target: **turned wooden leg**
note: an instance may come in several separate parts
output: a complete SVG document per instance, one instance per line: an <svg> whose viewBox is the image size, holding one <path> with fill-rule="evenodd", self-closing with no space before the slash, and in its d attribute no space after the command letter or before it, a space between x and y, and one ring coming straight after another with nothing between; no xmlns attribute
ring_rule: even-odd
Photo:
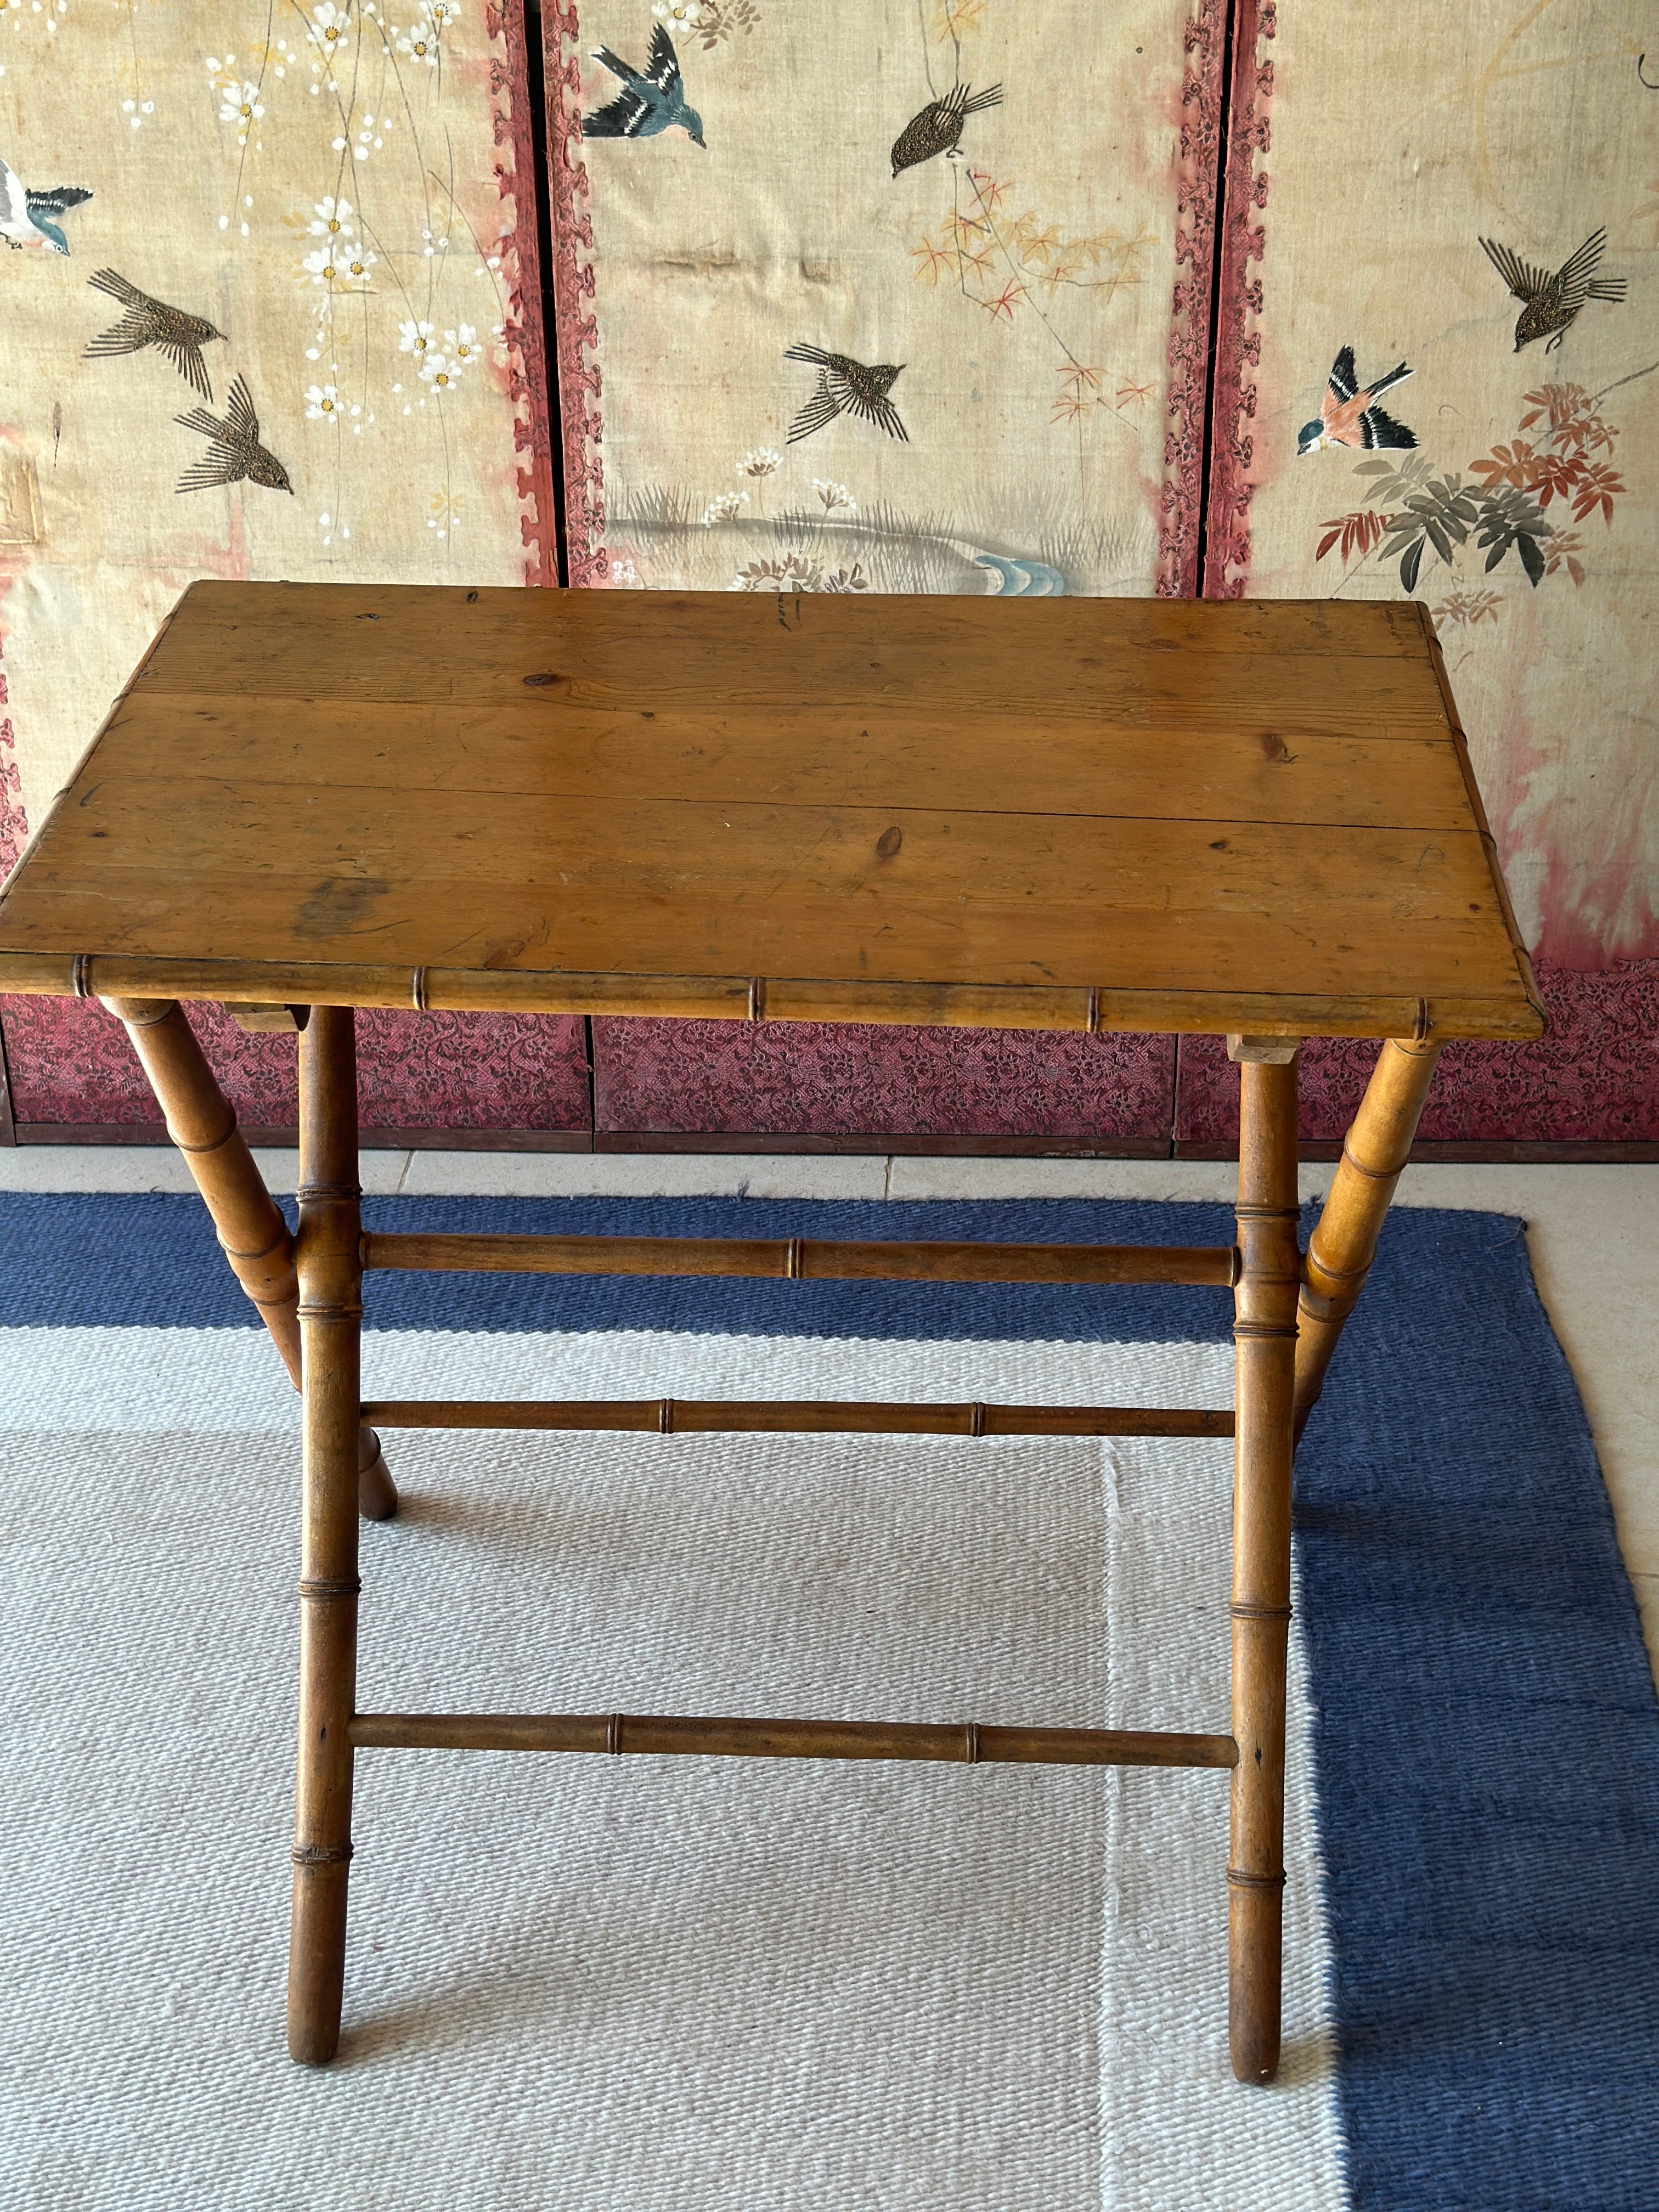
<svg viewBox="0 0 1659 2212"><path fill-rule="evenodd" d="M303 1507L300 1711L288 2022L289 2053L303 2063L326 2063L337 2051L343 1977L352 1778L349 1724L355 1710L362 1271L354 1018L349 1009L315 1008L301 1042L301 1219L295 1248L304 1352Z"/></svg>
<svg viewBox="0 0 1659 2212"><path fill-rule="evenodd" d="M1236 1460L1231 1621L1232 1664L1231 1727L1240 1755L1231 1781L1229 1881L1230 2042L1233 2072L1241 2081L1269 2082L1277 2070L1279 2051L1286 1666L1290 1609L1292 1409L1299 1273L1296 1068L1293 1060L1242 1064L1238 1237L1243 1267L1236 1290Z"/></svg>
<svg viewBox="0 0 1659 2212"><path fill-rule="evenodd" d="M284 1218L268 1192L227 1101L179 1006L174 1001L107 998L101 1002L123 1022L166 1120L169 1135L187 1162L232 1269L264 1322L296 1388L301 1384L301 1344L293 1243ZM359 1508L367 1518L383 1521L397 1512L398 1494L374 1430L363 1428L359 1443Z"/></svg>
<svg viewBox="0 0 1659 2212"><path fill-rule="evenodd" d="M1437 1042L1385 1040L1364 1098L1345 1141L1343 1154L1305 1259L1299 1305L1300 1332L1296 1357L1296 1435L1298 1440L1322 1389L1325 1375L1345 1322L1356 1304L1374 1258L1380 1231L1410 1150L1441 1047Z"/></svg>

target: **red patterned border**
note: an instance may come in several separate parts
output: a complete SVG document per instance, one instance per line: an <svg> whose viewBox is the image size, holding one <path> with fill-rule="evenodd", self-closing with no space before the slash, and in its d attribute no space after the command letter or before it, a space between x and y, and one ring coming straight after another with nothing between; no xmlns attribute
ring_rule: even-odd
<svg viewBox="0 0 1659 2212"><path fill-rule="evenodd" d="M1243 426L1255 413L1256 389L1252 372L1259 366L1263 290L1261 276L1248 277L1249 264L1263 260L1266 226L1251 222L1252 211L1266 208L1269 175L1257 162L1270 149L1273 63L1261 58L1261 44L1276 36L1276 0L1235 0L1235 50L1223 210L1218 326L1215 335L1213 437L1203 595L1213 598L1242 598L1246 587L1251 549L1249 523L1254 440Z"/></svg>
<svg viewBox="0 0 1659 2212"><path fill-rule="evenodd" d="M27 820L21 797L20 773L15 757L15 734L9 715L0 714L0 884L3 881L20 856L27 838ZM3 668L0 666L0 710L9 705L9 692ZM0 659L3 659L3 637L0 635Z"/></svg>
<svg viewBox="0 0 1659 2212"><path fill-rule="evenodd" d="M595 291L587 173L581 158L580 78L577 0L547 0L543 10L550 178L554 239L553 282L557 368L562 428L568 581L573 586L603 586L610 581L601 456L600 372L596 358L599 336L592 305Z"/></svg>
<svg viewBox="0 0 1659 2212"><path fill-rule="evenodd" d="M1224 43L1225 0L1200 0L1199 13L1185 25L1179 149L1176 167L1176 264L1178 273L1172 296L1172 325L1168 349L1170 372L1156 593L1164 597L1192 597L1197 593L1206 408L1206 404Z"/></svg>
<svg viewBox="0 0 1659 2212"><path fill-rule="evenodd" d="M359 1015L361 1118L365 1127L587 1132L590 1123L586 1024L579 1018L370 1011ZM140 1126L158 1123L160 1113L123 1029L96 1001L0 996L15 1119L37 1125ZM248 1035L216 1004L189 1005L186 1014L240 1119L250 1126L291 1127L296 1120L296 1053L293 1036Z"/></svg>
<svg viewBox="0 0 1659 2212"><path fill-rule="evenodd" d="M1174 1037L765 1022L762 1024L598 1018L593 1024L595 1131L705 1136L718 1133L819 1138L1059 1139L1153 1147L1169 1139L1176 1060Z"/></svg>
<svg viewBox="0 0 1659 2212"><path fill-rule="evenodd" d="M545 343L542 325L540 264L534 180L535 151L527 100L527 51L524 0L490 0L484 15L489 39L505 40L506 61L491 57L489 77L495 143L512 148L511 167L499 159L495 167L500 196L514 199L515 264L507 325L511 368L508 394L526 413L514 422L514 446L521 459L518 472L520 495L531 511L520 514L521 539L526 550L525 580L528 586L554 586L558 583L556 501L552 470Z"/></svg>
<svg viewBox="0 0 1659 2212"><path fill-rule="evenodd" d="M1659 960L1595 970L1569 969L1540 961L1536 971L1551 1024L1545 1037L1523 1043L1454 1042L1445 1049L1418 1133L1427 1143L1589 1145L1659 1143ZM1178 1144L1202 1146L1235 1144L1237 1132L1237 1082L1220 1038L1188 1036L1181 1042L1175 1133ZM1308 1141L1332 1142L1342 1138L1376 1058L1374 1042L1321 1038L1304 1047L1300 1097L1302 1133Z"/></svg>

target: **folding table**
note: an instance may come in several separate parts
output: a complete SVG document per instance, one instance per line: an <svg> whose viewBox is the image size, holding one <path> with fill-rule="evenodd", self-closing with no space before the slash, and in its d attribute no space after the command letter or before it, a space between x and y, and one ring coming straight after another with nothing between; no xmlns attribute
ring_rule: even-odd
<svg viewBox="0 0 1659 2212"><path fill-rule="evenodd" d="M1450 1038L1532 1038L1544 1025L1426 611L1413 605L655 594L202 582L185 592L0 897L0 990L100 998L125 1024L234 1268L303 1392L302 1620L289 2044L303 2062L335 2055L343 1986L354 1755L382 1746L1200 1766L1229 1771L1231 2052L1241 2080L1271 2080L1279 2057L1285 1711L1292 1450L1366 1273L1441 1047ZM982 1726L960 1715L911 1721L359 1713L354 1698L359 1523L397 1507L377 1432L396 1427L1235 1437L1231 1723L1185 1734ZM360 1214L353 1009L370 1006L1224 1034L1241 1073L1237 1244L1216 1249L364 1234ZM987 1404L362 1401L358 1356L364 1272L389 1268L1216 1286L1235 1299L1236 1406L1211 1412ZM290 1239L179 1006L191 999L224 1002L246 1023L299 1029L301 1165L297 1236ZM1297 1048L1305 1036L1383 1040L1310 1247L1298 1251Z"/></svg>

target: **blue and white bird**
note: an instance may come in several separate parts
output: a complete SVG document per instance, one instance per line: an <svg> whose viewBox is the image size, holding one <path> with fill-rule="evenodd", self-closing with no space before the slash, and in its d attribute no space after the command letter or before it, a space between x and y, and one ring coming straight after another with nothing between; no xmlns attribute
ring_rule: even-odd
<svg viewBox="0 0 1659 2212"><path fill-rule="evenodd" d="M30 191L4 161L0 158L0 234L14 250L46 248L67 257L70 250L58 223L64 213L93 198L91 191L74 186L59 186L46 191Z"/></svg>
<svg viewBox="0 0 1659 2212"><path fill-rule="evenodd" d="M677 52L665 26L657 25L645 70L637 72L606 46L595 50L593 57L622 82L623 88L608 104L582 118L583 138L611 137L642 138L658 135L676 127L683 128L695 145L706 146L701 116L686 104Z"/></svg>

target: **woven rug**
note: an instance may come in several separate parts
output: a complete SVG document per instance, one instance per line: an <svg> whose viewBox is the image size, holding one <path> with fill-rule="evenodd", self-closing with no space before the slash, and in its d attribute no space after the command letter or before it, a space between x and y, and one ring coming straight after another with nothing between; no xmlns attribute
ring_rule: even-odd
<svg viewBox="0 0 1659 2212"><path fill-rule="evenodd" d="M0 2028L0 2204L8 2211L364 2212L796 2212L916 2206L966 2212L1638 2208L1659 2203L1659 1714L1585 1419L1533 1287L1519 1223L1492 1215L1399 1211L1298 1460L1285 2067L1271 2090L1235 2086L1225 2058L1225 1778L1219 1774L386 1752L361 1757L344 2041L334 2069L291 2068L282 2035L296 1629L296 1404L191 1199L0 1197L8 2001ZM367 1709L672 1711L1225 1729L1230 1446L1208 1443L402 1435L388 1438L405 1510L364 1535L361 1701ZM1230 1298L1207 1291L372 1277L364 1385L371 1395L915 1396L1223 1406L1231 1401ZM700 1235L1226 1242L1230 1216L1197 1206L422 1200L371 1202L370 1225Z"/></svg>

